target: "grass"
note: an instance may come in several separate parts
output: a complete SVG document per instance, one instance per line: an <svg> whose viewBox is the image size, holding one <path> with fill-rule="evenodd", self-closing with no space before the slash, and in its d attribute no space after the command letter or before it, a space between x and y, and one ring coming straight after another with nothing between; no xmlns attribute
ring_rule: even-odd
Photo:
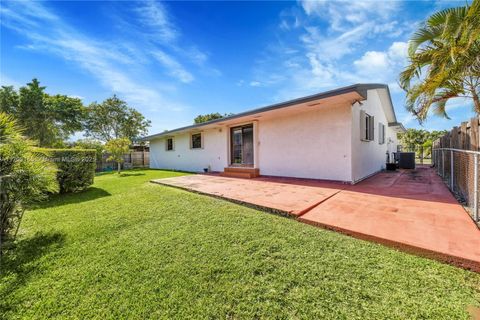
<svg viewBox="0 0 480 320"><path fill-rule="evenodd" d="M40 207L25 214L17 249L5 256L0 281L0 318L78 318L116 319L121 318L295 318L382 319L386 318L409 319L469 319L467 308L480 305L480 275L431 260L421 258L279 217L217 199L149 183L149 179L182 175L178 173L151 170L99 175L93 187L82 193L55 197Z"/></svg>

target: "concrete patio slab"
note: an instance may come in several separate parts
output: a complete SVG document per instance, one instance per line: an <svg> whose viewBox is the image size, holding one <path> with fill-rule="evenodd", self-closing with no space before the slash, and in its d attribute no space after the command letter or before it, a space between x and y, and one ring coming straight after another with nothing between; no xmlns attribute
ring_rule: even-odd
<svg viewBox="0 0 480 320"><path fill-rule="evenodd" d="M400 171L392 173L386 172L380 173L356 185L350 186L330 199L300 217L300 221L338 231L360 238L377 242L395 247L403 250L437 259L480 272L480 231L462 207L457 201L434 171L426 167L421 167L416 170Z"/></svg>
<svg viewBox="0 0 480 320"><path fill-rule="evenodd" d="M347 185L339 183L301 179L262 177L251 179L228 178L211 175L194 175L154 180L153 182L215 196L269 210L295 216L299 221L337 231L359 238L376 242L480 272L480 231L464 209L456 200L435 172L426 166L414 170L405 170L394 172L382 172L355 185Z"/></svg>
<svg viewBox="0 0 480 320"><path fill-rule="evenodd" d="M180 188L204 194L211 195L232 200L239 203L246 204L272 211L293 216L299 216L348 186L343 184L332 182L310 181L300 184L300 179L279 179L262 177L253 179L247 179L224 177L213 175L189 175L178 177L153 180L152 182L156 183Z"/></svg>

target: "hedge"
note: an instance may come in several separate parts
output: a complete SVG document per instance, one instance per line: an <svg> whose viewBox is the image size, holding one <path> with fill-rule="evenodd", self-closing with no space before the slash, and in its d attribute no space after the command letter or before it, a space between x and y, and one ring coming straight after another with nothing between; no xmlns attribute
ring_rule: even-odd
<svg viewBox="0 0 480 320"><path fill-rule="evenodd" d="M36 149L41 153L50 161L54 162L58 168L57 177L61 193L75 192L83 190L93 184L96 166L96 149Z"/></svg>

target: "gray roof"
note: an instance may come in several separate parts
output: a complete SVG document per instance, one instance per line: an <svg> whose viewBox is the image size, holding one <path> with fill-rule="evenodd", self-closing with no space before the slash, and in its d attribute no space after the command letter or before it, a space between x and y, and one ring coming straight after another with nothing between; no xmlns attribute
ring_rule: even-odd
<svg viewBox="0 0 480 320"><path fill-rule="evenodd" d="M356 84L327 91L320 93L283 102L243 112L222 118L209 121L202 123L178 128L145 137L138 140L143 141L148 141L158 137L171 134L176 132L193 129L207 125L225 121L247 116L259 113L283 108L298 104L305 103L319 99L340 95L353 92L357 92L361 96L366 99L368 90L377 89L386 89L393 109L393 105L388 85L376 83L372 83L370 84ZM396 120L392 123L397 124Z"/></svg>

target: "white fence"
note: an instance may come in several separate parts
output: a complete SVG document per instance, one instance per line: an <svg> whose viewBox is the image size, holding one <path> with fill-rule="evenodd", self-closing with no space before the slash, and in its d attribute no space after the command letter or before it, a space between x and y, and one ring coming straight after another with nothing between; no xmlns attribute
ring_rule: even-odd
<svg viewBox="0 0 480 320"><path fill-rule="evenodd" d="M465 150L450 148L437 148L433 150L432 160L438 175L443 179L450 189L464 205L474 221L480 223L479 210L479 197L478 193L479 181L479 161L480 151Z"/></svg>

